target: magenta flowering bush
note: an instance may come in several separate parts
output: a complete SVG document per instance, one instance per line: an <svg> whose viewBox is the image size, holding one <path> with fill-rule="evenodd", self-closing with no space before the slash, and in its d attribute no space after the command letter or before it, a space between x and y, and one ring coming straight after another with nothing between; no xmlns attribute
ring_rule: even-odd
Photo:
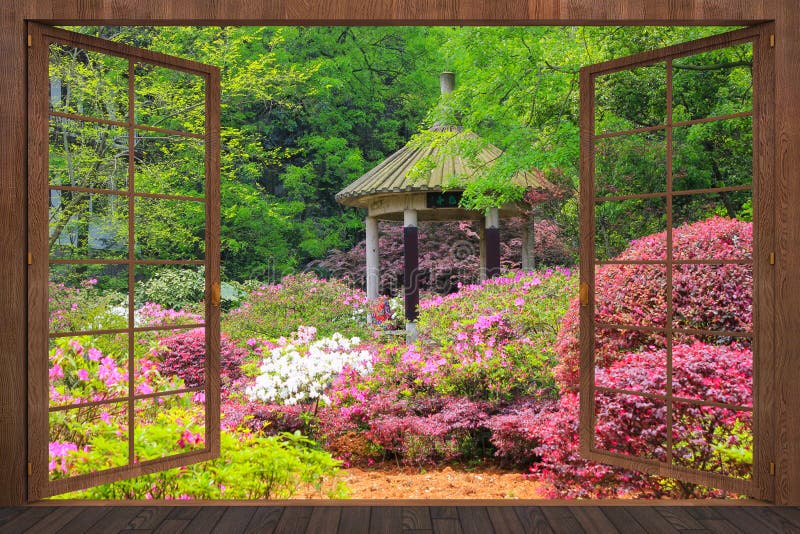
<svg viewBox="0 0 800 534"><path fill-rule="evenodd" d="M205 330L201 328L177 333L158 340L157 346L149 351L156 363L156 368L162 376L176 376L182 379L186 387L196 387L204 385L206 355ZM246 349L236 346L224 332L220 340L220 374L222 378L222 388L228 387L231 381L235 380L243 374L241 368L248 353Z"/></svg>

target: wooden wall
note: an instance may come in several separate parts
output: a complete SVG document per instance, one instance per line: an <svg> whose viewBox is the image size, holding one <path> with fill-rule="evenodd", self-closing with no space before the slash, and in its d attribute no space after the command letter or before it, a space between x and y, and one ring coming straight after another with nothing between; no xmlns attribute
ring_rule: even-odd
<svg viewBox="0 0 800 534"><path fill-rule="evenodd" d="M800 505L800 344L792 335L800 331L800 115L800 11L795 0L673 0L669 1L613 0L351 0L119 0L4 0L0 20L0 238L0 454L0 505L25 502L26 444L26 153L26 47L25 20L61 23L132 24L248 24L343 23L388 24L420 23L525 24L743 24L776 20L776 128L775 132L776 254L775 374L776 446L776 502Z"/></svg>

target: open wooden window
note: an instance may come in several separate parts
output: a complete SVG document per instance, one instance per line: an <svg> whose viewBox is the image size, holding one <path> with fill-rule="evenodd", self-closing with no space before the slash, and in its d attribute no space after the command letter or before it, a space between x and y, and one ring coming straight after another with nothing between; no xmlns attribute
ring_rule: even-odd
<svg viewBox="0 0 800 534"><path fill-rule="evenodd" d="M581 453L589 459L757 497L771 497L771 376L772 224L771 173L772 69L771 25L764 25L586 67L581 72L581 370ZM752 224L752 239L693 248L689 226L719 214ZM701 383L687 384L687 367L704 365L703 359L728 358L739 367L715 372L691 370ZM639 242L637 254L623 253L633 241L649 235L647 243ZM647 292L630 285L646 285ZM737 287L724 287L733 280Z"/></svg>
<svg viewBox="0 0 800 534"><path fill-rule="evenodd" d="M219 454L219 72L218 68L33 23L29 27L29 400L29 496L35 499L213 458ZM144 302L143 284L164 269L180 271L199 285L200 306L177 313L166 313ZM187 365L164 360L163 339L171 337L199 345L200 355ZM143 379L150 373L160 373L157 381ZM181 417L164 417L178 411Z"/></svg>

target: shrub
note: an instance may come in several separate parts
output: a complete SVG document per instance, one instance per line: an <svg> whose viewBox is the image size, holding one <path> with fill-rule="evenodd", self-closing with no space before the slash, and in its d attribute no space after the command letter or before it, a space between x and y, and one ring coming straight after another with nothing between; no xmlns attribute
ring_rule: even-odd
<svg viewBox="0 0 800 534"><path fill-rule="evenodd" d="M726 331L750 331L752 327L752 269L745 265L683 265L675 268L673 274L673 304L676 326L681 328ZM664 300L665 274L662 268L647 265L604 265L597 269L595 282L597 297L596 318L598 322L639 326L664 325L666 305ZM674 257L679 259L700 258L729 259L745 259L752 255L752 223L720 217L681 226L674 230ZM559 362L554 372L561 388L577 388L579 353L578 326L579 299L573 298L563 320L556 344ZM597 337L595 350L598 365L606 367L627 351L638 350L643 347L664 345L658 336L645 332L619 330L605 331ZM630 247L616 258L622 260L639 260L665 257L666 234L658 233L633 241ZM694 337L714 343L718 341L696 336Z"/></svg>
<svg viewBox="0 0 800 534"><path fill-rule="evenodd" d="M245 297L240 307L229 312L223 322L223 330L240 343L251 338L274 339L289 336L303 325L315 325L320 337L327 337L338 331L348 337L366 338L369 332L366 322L366 295L361 291L352 289L342 282L335 280L321 280L310 274L301 274L284 277L280 284L262 286Z"/></svg>
<svg viewBox="0 0 800 534"><path fill-rule="evenodd" d="M420 289L441 294L448 294L457 291L458 286L476 283L479 279L480 251L479 235L471 222L421 222L419 228ZM381 257L380 275L380 293L389 296L396 294L403 286L403 254L402 227L397 224L381 223L379 245ZM325 259L314 264L314 268L327 275L339 278L364 290L366 281L365 241L361 241L348 251L334 252ZM549 219L535 222L535 242L534 253L538 265L562 265L571 263L573 254L565 244L559 227ZM507 269L519 268L521 259L521 232L524 221L520 218L501 221L501 264Z"/></svg>
<svg viewBox="0 0 800 534"><path fill-rule="evenodd" d="M150 277L137 284L135 295L136 302L140 307L146 303L154 303L164 307L179 310L189 307L194 307L205 299L205 267L201 266L197 268L160 268ZM239 304L244 293L234 285L222 282L220 294L222 310L227 310Z"/></svg>
<svg viewBox="0 0 800 534"><path fill-rule="evenodd" d="M158 372L165 376L177 376L181 378L187 387L195 387L204 385L206 353L205 331L201 328L178 333L163 339L159 339L156 346L151 349L150 356L155 361ZM220 348L220 371L223 378L223 387L241 376L241 366L248 353L245 349L238 347L231 342L226 334L222 334Z"/></svg>

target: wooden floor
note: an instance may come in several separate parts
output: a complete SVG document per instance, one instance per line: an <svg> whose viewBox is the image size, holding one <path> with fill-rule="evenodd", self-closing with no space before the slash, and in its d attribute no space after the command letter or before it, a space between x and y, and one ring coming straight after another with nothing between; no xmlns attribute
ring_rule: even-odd
<svg viewBox="0 0 800 534"><path fill-rule="evenodd" d="M119 532L154 533L306 533L313 534L336 533L461 533L465 534L518 533L681 533L800 533L800 507L742 506L529 506L469 506L457 507L393 506L376 507L354 506L160 506L37 506L21 508L0 508L0 533L115 533Z"/></svg>

